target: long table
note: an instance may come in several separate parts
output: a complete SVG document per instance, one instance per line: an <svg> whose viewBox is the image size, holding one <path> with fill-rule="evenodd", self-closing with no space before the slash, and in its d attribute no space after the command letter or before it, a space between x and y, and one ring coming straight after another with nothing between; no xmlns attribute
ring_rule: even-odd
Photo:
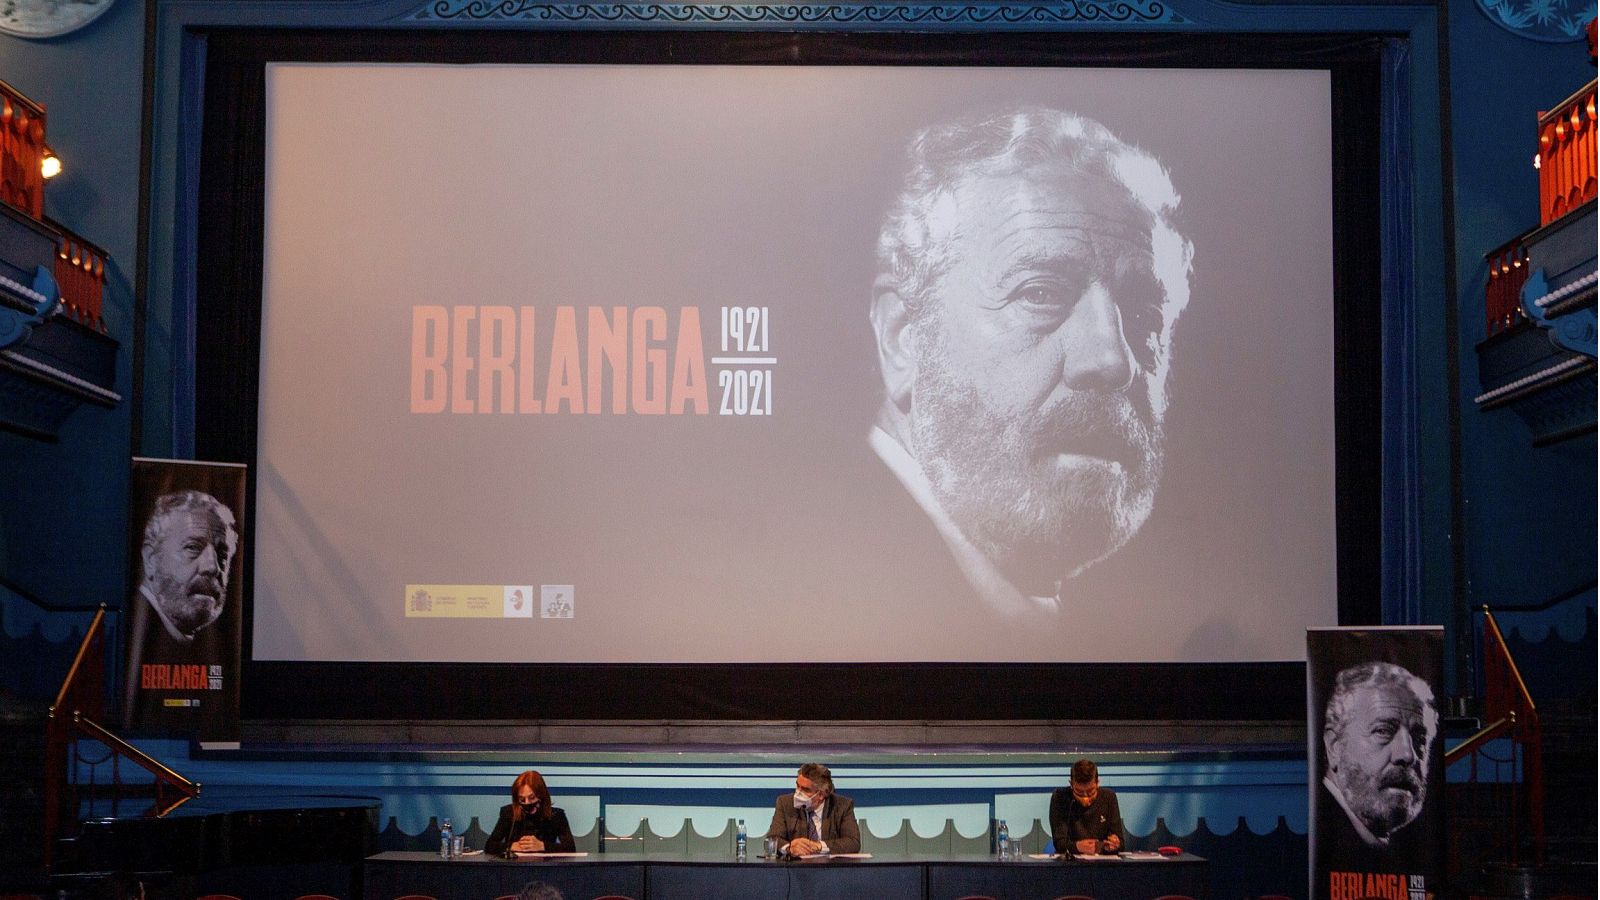
<svg viewBox="0 0 1600 900"><path fill-rule="evenodd" d="M583 900L614 895L643 900L708 900L776 897L791 900L954 900L975 895L1018 900L1051 900L1066 895L1080 895L1103 900L1146 900L1174 894L1204 900L1208 895L1208 868L1204 859L1191 855L1149 860L1080 861L1034 860L1006 861L972 856L774 861L751 858L748 862L698 857L614 854L579 858L511 860L475 855L447 861L429 852L382 852L364 862L365 900L389 900L413 894L444 900L489 900L515 894L529 881L543 881L559 889L567 900Z"/></svg>

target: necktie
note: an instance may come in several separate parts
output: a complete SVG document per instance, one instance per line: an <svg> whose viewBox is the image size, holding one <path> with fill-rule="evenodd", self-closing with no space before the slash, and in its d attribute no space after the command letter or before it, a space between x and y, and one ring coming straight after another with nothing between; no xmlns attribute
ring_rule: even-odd
<svg viewBox="0 0 1600 900"><path fill-rule="evenodd" d="M806 816L808 827L808 836L811 840L820 841L820 835L817 820L817 816L809 809Z"/></svg>

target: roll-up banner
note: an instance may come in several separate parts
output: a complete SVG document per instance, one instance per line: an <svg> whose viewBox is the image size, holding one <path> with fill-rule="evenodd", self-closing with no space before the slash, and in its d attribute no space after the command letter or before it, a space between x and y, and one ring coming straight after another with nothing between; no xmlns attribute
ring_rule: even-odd
<svg viewBox="0 0 1600 900"><path fill-rule="evenodd" d="M124 612L125 660L122 700L122 725L126 729L194 738L207 745L237 743L239 736L240 668L242 625L241 555L246 548L245 465L133 458L131 479L130 572L131 594Z"/></svg>
<svg viewBox="0 0 1600 900"><path fill-rule="evenodd" d="M1310 895L1315 900L1431 900L1444 884L1443 750L1439 734L1443 673L1443 630L1439 627L1312 628L1307 631Z"/></svg>

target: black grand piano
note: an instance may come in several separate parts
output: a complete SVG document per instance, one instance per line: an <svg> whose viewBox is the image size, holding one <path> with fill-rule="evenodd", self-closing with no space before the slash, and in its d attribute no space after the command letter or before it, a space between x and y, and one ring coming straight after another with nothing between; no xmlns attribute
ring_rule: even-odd
<svg viewBox="0 0 1600 900"><path fill-rule="evenodd" d="M314 894L343 898L360 897L361 861L376 851L379 799L361 796L319 795L209 794L105 728L105 606L92 619L46 721L44 861L52 892L75 900L121 900L125 897L189 899L208 894L222 894L254 900L289 900ZM91 772L110 759L110 784L80 778L85 761L76 746L87 739L110 751L87 766ZM150 774L154 782L125 783L119 776L119 760Z"/></svg>
<svg viewBox="0 0 1600 900"><path fill-rule="evenodd" d="M68 841L52 880L56 888L84 898L114 897L138 881L150 898L191 898L214 893L264 900L291 900L313 893L348 899L360 896L361 861L376 851L379 799L359 796L271 796L208 798L203 795L161 814L146 800L100 800L82 804L76 836Z"/></svg>

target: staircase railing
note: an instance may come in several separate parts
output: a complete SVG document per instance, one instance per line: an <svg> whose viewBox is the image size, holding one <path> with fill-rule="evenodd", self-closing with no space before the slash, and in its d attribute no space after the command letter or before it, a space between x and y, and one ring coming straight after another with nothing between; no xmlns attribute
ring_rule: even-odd
<svg viewBox="0 0 1600 900"><path fill-rule="evenodd" d="M1520 849L1520 805L1525 807L1531 834L1536 865L1543 865L1546 856L1541 731L1539 714L1492 613L1484 606L1483 657L1484 684L1482 717L1488 724L1445 754L1445 767L1468 757L1472 759L1471 780L1477 782L1479 757L1493 740L1509 739L1512 747L1511 790L1509 825L1509 863L1517 866ZM1521 763L1521 782L1525 788L1525 804L1518 803L1516 771L1519 758Z"/></svg>
<svg viewBox="0 0 1600 900"><path fill-rule="evenodd" d="M92 620L48 715L46 732L45 811L43 860L47 871L55 866L54 851L66 823L75 818L77 802L74 790L78 742L85 739L97 741L107 747L113 762L113 784L120 786L120 773L115 761L125 759L154 776L155 798L149 813L160 817L200 793L200 787L121 739L98 723L105 718L105 606L101 606Z"/></svg>

